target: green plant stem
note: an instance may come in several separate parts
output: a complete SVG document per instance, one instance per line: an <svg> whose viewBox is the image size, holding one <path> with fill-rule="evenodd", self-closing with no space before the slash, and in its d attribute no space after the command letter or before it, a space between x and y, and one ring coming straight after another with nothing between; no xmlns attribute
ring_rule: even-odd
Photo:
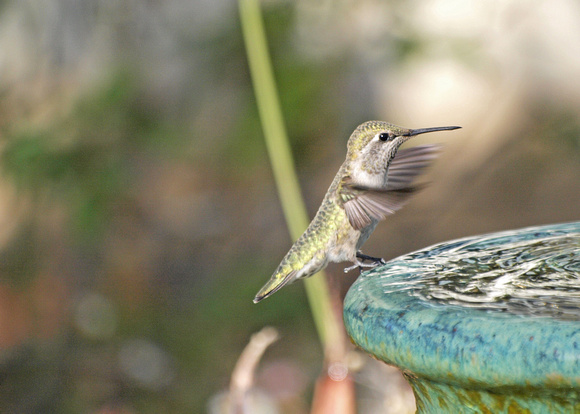
<svg viewBox="0 0 580 414"><path fill-rule="evenodd" d="M261 122L279 196L291 237L295 240L302 234L309 222L307 212L302 198L281 110L271 63L267 47L266 37L260 7L258 0L239 0L239 6L241 23L251 75ZM325 351L342 342L341 327L332 309L328 287L324 273L322 272L305 281L305 288L318 334Z"/></svg>

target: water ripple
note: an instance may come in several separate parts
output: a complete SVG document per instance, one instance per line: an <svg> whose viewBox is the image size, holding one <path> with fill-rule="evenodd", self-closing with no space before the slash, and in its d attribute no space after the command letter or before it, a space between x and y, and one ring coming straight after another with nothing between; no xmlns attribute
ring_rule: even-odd
<svg viewBox="0 0 580 414"><path fill-rule="evenodd" d="M406 291L427 301L522 314L528 314L580 320L580 222L548 226L536 227L446 242L399 258L367 275L379 275L385 293Z"/></svg>

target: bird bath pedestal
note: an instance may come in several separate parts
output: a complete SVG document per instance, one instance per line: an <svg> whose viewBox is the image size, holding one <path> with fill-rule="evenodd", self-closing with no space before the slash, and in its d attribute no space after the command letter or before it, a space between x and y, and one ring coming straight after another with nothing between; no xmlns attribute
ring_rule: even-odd
<svg viewBox="0 0 580 414"><path fill-rule="evenodd" d="M580 222L522 229L462 239L444 243L400 257L361 275L349 290L344 303L344 317L346 328L353 341L366 352L388 364L399 367L413 388L419 413L580 413Z"/></svg>

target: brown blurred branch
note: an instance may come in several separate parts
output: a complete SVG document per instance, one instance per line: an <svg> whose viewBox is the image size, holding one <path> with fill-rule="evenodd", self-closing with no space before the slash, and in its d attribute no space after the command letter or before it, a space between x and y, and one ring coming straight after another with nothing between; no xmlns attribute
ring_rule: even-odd
<svg viewBox="0 0 580 414"><path fill-rule="evenodd" d="M279 336L277 330L271 327L266 327L252 336L248 344L240 356L233 371L230 384L228 407L228 414L249 414L246 402L249 390L252 388L254 381L254 376L256 368L264 352L271 344L277 340Z"/></svg>

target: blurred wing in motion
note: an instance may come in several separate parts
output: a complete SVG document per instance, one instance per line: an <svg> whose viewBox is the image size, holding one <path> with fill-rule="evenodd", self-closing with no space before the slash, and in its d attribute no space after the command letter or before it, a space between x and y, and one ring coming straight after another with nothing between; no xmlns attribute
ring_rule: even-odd
<svg viewBox="0 0 580 414"><path fill-rule="evenodd" d="M346 177L341 184L340 194L346 214L352 227L356 230L360 230L371 224L373 220L382 220L387 216L399 210L420 187L411 186L414 179L437 157L440 147L436 145L423 145L398 151L388 169L387 187L382 189L368 188L354 184L350 177Z"/></svg>
<svg viewBox="0 0 580 414"><path fill-rule="evenodd" d="M399 188L391 190L378 190L345 184L343 191L347 194L348 200L344 204L345 211L351 225L355 230L360 230L371 224L373 219L381 221L387 216L393 213L401 208L409 198L418 188L412 187Z"/></svg>
<svg viewBox="0 0 580 414"><path fill-rule="evenodd" d="M425 145L399 150L389 165L387 176L387 189L396 189L410 186L411 182L440 154L441 145Z"/></svg>

